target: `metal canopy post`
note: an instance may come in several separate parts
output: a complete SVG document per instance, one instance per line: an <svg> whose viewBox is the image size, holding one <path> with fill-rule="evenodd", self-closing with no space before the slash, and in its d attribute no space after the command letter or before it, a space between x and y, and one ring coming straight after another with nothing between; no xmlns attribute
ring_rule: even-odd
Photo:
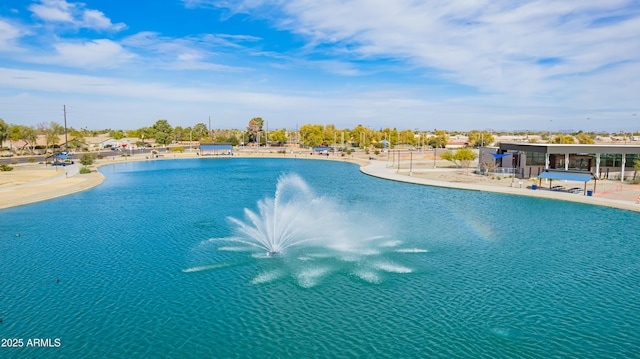
<svg viewBox="0 0 640 359"><path fill-rule="evenodd" d="M624 153L620 156L622 156L622 159L621 164L622 162L621 169L621 182L624 182L625 168L626 161L626 157Z"/></svg>
<svg viewBox="0 0 640 359"><path fill-rule="evenodd" d="M548 169L549 169L550 161L550 156L548 152L546 153L545 154L545 170Z"/></svg>

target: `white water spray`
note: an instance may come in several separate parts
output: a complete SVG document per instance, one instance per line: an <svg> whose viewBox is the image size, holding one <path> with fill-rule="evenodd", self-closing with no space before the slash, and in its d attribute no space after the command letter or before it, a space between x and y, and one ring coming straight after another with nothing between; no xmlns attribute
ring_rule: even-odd
<svg viewBox="0 0 640 359"><path fill-rule="evenodd" d="M320 283L324 277L343 273L370 283L380 283L388 274L411 273L413 269L394 262L392 253L422 253L428 251L417 248L401 249L403 241L392 238L389 225L366 210L351 210L339 204L335 199L317 195L299 175L289 174L279 178L273 198L267 197L257 202L257 211L244 208L245 219L228 218L236 233L231 237L210 239L207 243L222 242L231 242L239 245L221 245L218 250L239 252L249 250L255 251L250 257L261 258L277 256L281 259L271 263L266 271L258 275L251 283L262 284L292 276L301 287L312 287ZM188 271L201 270L208 267L195 267Z"/></svg>

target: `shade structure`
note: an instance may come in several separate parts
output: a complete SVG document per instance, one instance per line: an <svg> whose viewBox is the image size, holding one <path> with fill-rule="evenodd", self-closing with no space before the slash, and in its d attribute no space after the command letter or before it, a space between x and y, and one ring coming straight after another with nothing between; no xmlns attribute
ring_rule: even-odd
<svg viewBox="0 0 640 359"><path fill-rule="evenodd" d="M509 153L499 154L495 153L494 155L492 152L492 156L493 155L495 159L499 159L507 156L511 156L513 154Z"/></svg>
<svg viewBox="0 0 640 359"><path fill-rule="evenodd" d="M200 150L203 151L230 151L233 149L232 145L224 144L201 144L200 146Z"/></svg>
<svg viewBox="0 0 640 359"><path fill-rule="evenodd" d="M546 171L539 174L537 178L542 178L554 180L567 180L576 181L587 182L595 178L594 175L588 172L582 172L556 171Z"/></svg>
<svg viewBox="0 0 640 359"><path fill-rule="evenodd" d="M584 193L586 196L587 192L586 186L588 182L592 179L596 180L594 183L594 190L590 193L595 193L597 179L591 172L579 171L556 170L556 171L546 170L539 174L538 177L541 185L542 178L550 180L550 189L552 189L551 183L554 180L579 181L584 182Z"/></svg>

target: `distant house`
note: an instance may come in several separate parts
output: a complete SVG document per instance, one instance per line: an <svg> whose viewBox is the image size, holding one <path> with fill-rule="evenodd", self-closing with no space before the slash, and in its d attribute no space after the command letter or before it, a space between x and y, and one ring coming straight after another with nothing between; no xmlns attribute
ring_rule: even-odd
<svg viewBox="0 0 640 359"><path fill-rule="evenodd" d="M120 140L118 140L111 138L109 138L99 143L98 146L101 149L115 147L122 147L120 146L124 143Z"/></svg>
<svg viewBox="0 0 640 359"><path fill-rule="evenodd" d="M458 141L451 141L446 144L445 148L454 149L468 147L469 143L468 142Z"/></svg>

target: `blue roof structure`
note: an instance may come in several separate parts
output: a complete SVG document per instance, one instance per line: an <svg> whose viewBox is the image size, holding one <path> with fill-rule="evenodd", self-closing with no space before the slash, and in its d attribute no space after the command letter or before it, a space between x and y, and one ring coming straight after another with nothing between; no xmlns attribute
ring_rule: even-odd
<svg viewBox="0 0 640 359"><path fill-rule="evenodd" d="M554 180L566 180L587 182L595 178L594 175L589 172L580 172L558 171L546 171L541 173L536 177L540 178L544 178Z"/></svg>
<svg viewBox="0 0 640 359"><path fill-rule="evenodd" d="M232 149L232 145L224 144L206 144L208 145L201 144L200 146L200 150L205 151L231 151Z"/></svg>
<svg viewBox="0 0 640 359"><path fill-rule="evenodd" d="M492 155L496 158L494 159L499 159L503 157L509 156L513 155L511 153L497 154L498 153L494 154L492 152Z"/></svg>

